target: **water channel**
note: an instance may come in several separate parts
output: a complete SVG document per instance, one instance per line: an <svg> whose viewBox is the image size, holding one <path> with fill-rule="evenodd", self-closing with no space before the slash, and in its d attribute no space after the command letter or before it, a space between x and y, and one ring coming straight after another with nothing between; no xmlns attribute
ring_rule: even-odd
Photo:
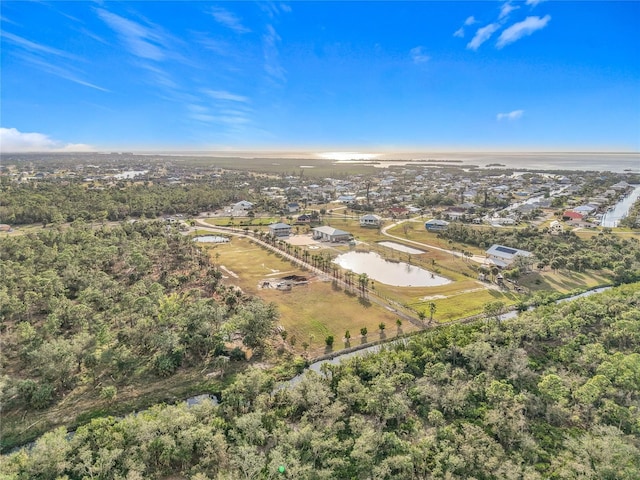
<svg viewBox="0 0 640 480"><path fill-rule="evenodd" d="M617 226L620 220L626 216L635 202L640 198L640 185L634 185L634 190L620 201L610 210L603 215L601 222L601 227L608 227L612 228Z"/></svg>

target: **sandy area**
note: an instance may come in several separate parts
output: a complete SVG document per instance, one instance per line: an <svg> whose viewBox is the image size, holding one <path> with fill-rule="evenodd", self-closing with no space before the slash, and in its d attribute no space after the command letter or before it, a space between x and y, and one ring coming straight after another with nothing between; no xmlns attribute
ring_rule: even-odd
<svg viewBox="0 0 640 480"><path fill-rule="evenodd" d="M319 243L313 239L311 235L292 235L285 240L292 245L300 246L309 245L316 245Z"/></svg>

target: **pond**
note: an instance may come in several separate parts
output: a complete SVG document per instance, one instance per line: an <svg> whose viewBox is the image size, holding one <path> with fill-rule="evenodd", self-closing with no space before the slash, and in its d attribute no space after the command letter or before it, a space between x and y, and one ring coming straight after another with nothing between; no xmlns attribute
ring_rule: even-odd
<svg viewBox="0 0 640 480"><path fill-rule="evenodd" d="M196 237L195 236L194 241L202 243L225 243L229 242L229 238L221 236L211 235L207 235L205 236Z"/></svg>
<svg viewBox="0 0 640 480"><path fill-rule="evenodd" d="M448 284L451 280L428 271L419 267L403 262L394 262L386 260L376 253L372 252L348 252L337 257L333 262L344 268L350 270L358 274L366 273L371 279L384 284L393 286L410 287L417 287L436 286Z"/></svg>
<svg viewBox="0 0 640 480"><path fill-rule="evenodd" d="M413 254L420 254L425 253L425 251L417 249L401 244L394 242L386 241L378 242L378 245L384 246L388 248L406 253Z"/></svg>

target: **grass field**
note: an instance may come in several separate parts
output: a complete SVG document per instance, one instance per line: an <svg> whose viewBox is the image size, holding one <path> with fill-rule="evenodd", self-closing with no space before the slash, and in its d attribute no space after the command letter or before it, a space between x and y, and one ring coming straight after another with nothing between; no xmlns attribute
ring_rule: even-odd
<svg viewBox="0 0 640 480"><path fill-rule="evenodd" d="M215 260L228 271L226 282L237 285L247 293L258 296L268 302L275 302L281 315L279 323L288 331L288 342L295 336L293 349L299 353L303 352L302 342L310 343L309 353L312 357L326 352L324 340L329 334L335 337L334 349L344 348L342 339L347 329L352 335L351 346L360 341L360 329L366 327L368 331L367 342L380 339L378 325L385 322L387 335L395 334L397 316L387 309L372 302L361 299L358 294L345 291L329 280L325 281L296 265L244 238L235 238L228 244L206 246ZM311 281L306 285L295 286L289 291L259 288L261 281L267 279L277 279L287 275L297 275L306 276ZM417 328L404 321L403 332Z"/></svg>
<svg viewBox="0 0 640 480"><path fill-rule="evenodd" d="M335 213L324 217L324 223L351 232L358 241L356 250L374 251L391 260L407 262L446 277L452 281L447 285L428 287L396 287L372 280L371 286L376 296L399 308L404 308L413 313L423 312L430 318L430 303L435 304L434 322L443 323L482 313L485 303L497 300L513 305L526 299L528 295L477 280L477 263L435 248L470 251L475 255L483 255L484 251L478 248L444 241L434 233L425 231L422 220L414 220L389 228L389 233L398 238L390 238L382 234L380 229L360 227L357 215ZM324 353L324 337L334 335L336 342L333 348L341 348L345 329L352 334L352 346L362 327L368 328L370 340L378 340L377 324L384 321L388 331L395 331L395 318L392 312L373 303L364 303L356 296L329 282L316 281L288 292L258 288L259 281L270 276L278 278L287 274L307 275L305 270L245 239L234 239L231 244L209 247L219 255L219 261L239 277L230 280L250 293L277 304L281 313L281 324L296 341L295 351L301 352L301 341L311 344L310 351L312 355ZM610 283L607 273L572 274L547 271L524 274L518 281L530 295L542 289L564 293ZM391 241L424 250L422 254L408 254L380 245L380 241ZM333 256L348 250L348 246L333 246L320 250Z"/></svg>

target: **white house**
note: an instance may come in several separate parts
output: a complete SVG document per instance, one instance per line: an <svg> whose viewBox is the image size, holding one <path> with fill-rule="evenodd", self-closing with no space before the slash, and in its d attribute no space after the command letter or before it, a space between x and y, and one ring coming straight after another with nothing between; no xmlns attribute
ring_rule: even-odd
<svg viewBox="0 0 640 480"><path fill-rule="evenodd" d="M486 263L495 265L501 268L507 268L514 262L518 256L525 257L533 257L532 253L527 251L495 244L486 251L487 260Z"/></svg>
<svg viewBox="0 0 640 480"><path fill-rule="evenodd" d="M376 227L380 226L381 222L381 217L378 216L373 214L368 214L361 216L359 220L360 222L360 226L363 227Z"/></svg>
<svg viewBox="0 0 640 480"><path fill-rule="evenodd" d="M283 223L276 223L268 225L269 233L277 237L288 237L291 233L291 226L287 224Z"/></svg>
<svg viewBox="0 0 640 480"><path fill-rule="evenodd" d="M552 235L558 235L564 232L564 228L560 221L555 220L550 223L549 229L549 233Z"/></svg>
<svg viewBox="0 0 640 480"><path fill-rule="evenodd" d="M242 210L247 211L252 209L254 205L254 204L248 201L244 200L242 200L233 205L233 210Z"/></svg>
<svg viewBox="0 0 640 480"><path fill-rule="evenodd" d="M347 241L350 240L352 235L348 232L344 231L328 226L320 226L312 229L313 239L316 240L335 242Z"/></svg>

